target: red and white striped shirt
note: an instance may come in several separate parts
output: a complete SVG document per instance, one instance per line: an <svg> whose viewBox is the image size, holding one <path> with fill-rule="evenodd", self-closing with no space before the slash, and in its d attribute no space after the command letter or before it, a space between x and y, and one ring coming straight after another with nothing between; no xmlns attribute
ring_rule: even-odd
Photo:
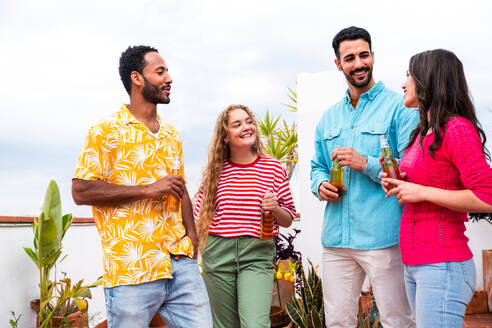
<svg viewBox="0 0 492 328"><path fill-rule="evenodd" d="M215 214L209 228L209 233L225 237L251 236L260 238L261 206L262 196L268 191L272 191L277 194L279 206L295 218L296 211L293 201L286 172L281 163L276 159L258 156L256 160L249 164L237 164L227 160L224 164L219 180L215 203ZM204 193L200 192L196 200L194 211L194 215L197 221ZM278 235L278 226L275 222L274 235Z"/></svg>

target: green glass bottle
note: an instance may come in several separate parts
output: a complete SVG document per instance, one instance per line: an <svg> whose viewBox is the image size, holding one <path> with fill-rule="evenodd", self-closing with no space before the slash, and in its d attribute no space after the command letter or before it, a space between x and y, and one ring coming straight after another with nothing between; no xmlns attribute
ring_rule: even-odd
<svg viewBox="0 0 492 328"><path fill-rule="evenodd" d="M386 135L380 135L380 143L383 160L381 163L382 169L390 178L402 180L400 173L397 161L393 158L387 139Z"/></svg>
<svg viewBox="0 0 492 328"><path fill-rule="evenodd" d="M338 193L341 194L343 190L343 179L344 173L343 169L340 165L337 158L333 159L333 164L330 170L330 178L329 182L338 189ZM339 146L335 146L335 148L339 148Z"/></svg>

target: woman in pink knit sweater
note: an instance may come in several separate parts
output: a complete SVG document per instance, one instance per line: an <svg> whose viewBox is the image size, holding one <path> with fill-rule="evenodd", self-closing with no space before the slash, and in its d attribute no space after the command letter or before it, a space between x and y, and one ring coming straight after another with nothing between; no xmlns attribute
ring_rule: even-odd
<svg viewBox="0 0 492 328"><path fill-rule="evenodd" d="M492 212L492 170L487 161L490 157L485 147L485 135L477 119L460 60L450 51L439 49L420 53L411 58L406 82L402 85L406 107L419 107L421 121L411 135L407 150L400 163L400 170L406 174L406 181L391 179L382 174L382 185L388 197L395 195L400 204L405 204L400 229L400 247L405 270L405 279L407 294L416 319L417 327L462 327L465 309L473 294L476 277L473 255L468 246L464 223L468 221L467 212Z"/></svg>

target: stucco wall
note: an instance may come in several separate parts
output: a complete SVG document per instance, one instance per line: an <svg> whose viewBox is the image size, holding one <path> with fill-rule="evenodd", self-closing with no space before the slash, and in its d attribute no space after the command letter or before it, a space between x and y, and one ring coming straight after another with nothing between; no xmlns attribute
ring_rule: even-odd
<svg viewBox="0 0 492 328"><path fill-rule="evenodd" d="M0 256L0 290L2 296L0 300L0 327L9 327L10 311L14 311L17 314L23 314L18 327L23 328L31 328L35 326L35 316L29 305L30 301L39 297L39 272L31 260L24 251L22 247L33 247L33 237L31 225L21 225L9 226L1 225L0 230L0 246L2 250L2 256ZM80 279L88 283L95 281L102 273L102 256L99 238L95 225L71 225L64 238L63 249L68 256L57 268L58 275L65 271L74 283ZM105 317L103 288L99 286L91 290L93 298L89 302L89 317L94 316Z"/></svg>

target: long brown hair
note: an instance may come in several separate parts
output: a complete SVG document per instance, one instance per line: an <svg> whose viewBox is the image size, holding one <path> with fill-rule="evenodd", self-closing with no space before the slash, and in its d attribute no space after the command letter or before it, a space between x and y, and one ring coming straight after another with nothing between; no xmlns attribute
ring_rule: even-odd
<svg viewBox="0 0 492 328"><path fill-rule="evenodd" d="M453 52L442 49L436 49L417 54L410 58L409 72L415 83L415 92L417 96L420 117L420 121L417 127L411 134L406 150L415 142L416 138L420 135L420 144L423 149L422 142L429 129L434 135L434 142L427 148L433 158L437 149L441 146L443 137L445 133L445 125L450 118L457 117L464 117L472 123L482 141L482 152L490 159L487 149L485 148L486 136L479 123L466 80L462 63Z"/></svg>
<svg viewBox="0 0 492 328"><path fill-rule="evenodd" d="M254 124L256 131L256 139L251 148L252 152L259 155L265 155L264 147L261 141L257 122L253 113L248 107L239 104L235 104L229 106L224 110L218 116L209 148L208 157L208 162L204 171L205 176L204 181L200 188L203 193L203 197L200 210L198 224L198 232L200 248L203 250L205 246L209 227L215 213L215 199L220 175L221 175L224 162L230 157L230 151L229 146L225 140L228 136L229 113L236 109L241 109L246 112Z"/></svg>

